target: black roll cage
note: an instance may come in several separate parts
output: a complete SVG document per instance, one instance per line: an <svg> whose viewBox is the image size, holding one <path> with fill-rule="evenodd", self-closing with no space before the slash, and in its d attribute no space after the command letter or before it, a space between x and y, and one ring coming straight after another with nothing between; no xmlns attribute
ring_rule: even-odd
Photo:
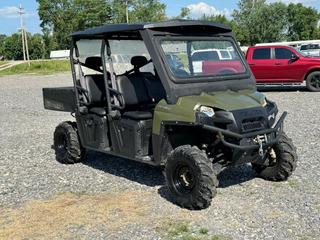
<svg viewBox="0 0 320 240"><path fill-rule="evenodd" d="M104 80L107 84L108 80L106 65L106 57L105 52L110 55L112 49L108 49L109 41L113 39L120 40L142 40L146 46L158 75L166 92L166 100L168 104L175 104L179 98L183 96L198 95L204 92L210 93L213 92L229 90L237 91L247 89L256 90L255 80L242 54L238 54L247 71L241 75L224 77L196 76L191 79L176 79L168 69L167 63L163 56L163 52L159 42L162 39L192 38L199 39L198 37L210 39L214 38L227 39L232 42L237 52L240 53L240 49L235 42L231 29L223 25L208 22L190 21L173 21L169 22L144 24L120 24L106 25L72 34L72 44L70 56L75 87L75 92L77 84L73 58L74 49L76 52L76 57L80 56L76 47L76 41L83 39L97 39L102 40L100 55L103 61L103 70ZM117 89L110 88L106 84L107 105L108 115L119 106L111 105L111 99L112 95L110 92L120 95ZM114 76L112 59L110 63L111 83ZM79 95L76 93L77 105L79 108Z"/></svg>
<svg viewBox="0 0 320 240"><path fill-rule="evenodd" d="M121 96L121 93L116 89L109 87L107 70L106 66L107 62L106 61L106 57L105 53L107 52L109 63L110 65L114 64L112 62L110 46L108 40L102 37L101 42L100 54L102 61L102 71L98 71L97 69L92 69L102 73L103 75L104 82L107 100L107 114L111 114L114 109L119 110L123 109L122 105L117 105L111 103L111 96L110 91L115 95ZM75 69L75 64L79 64L82 66L86 66L77 59L75 62L74 55L79 58L79 51L77 47L76 42L81 39L76 39L78 40L73 40L71 44L70 55L69 54L71 67L75 95L76 99L77 112L79 112L80 108L79 94L78 90L84 90L77 82L77 77ZM115 76L114 70L112 65L109 70L111 78ZM114 96L115 104L118 100L122 104L123 104L123 100L119 100L116 96ZM91 38L82 38L85 39L93 39ZM101 38L96 38L99 39Z"/></svg>

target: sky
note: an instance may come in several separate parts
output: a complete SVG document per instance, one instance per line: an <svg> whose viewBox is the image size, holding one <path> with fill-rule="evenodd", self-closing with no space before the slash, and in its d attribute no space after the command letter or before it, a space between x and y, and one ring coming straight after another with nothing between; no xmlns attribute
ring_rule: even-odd
<svg viewBox="0 0 320 240"><path fill-rule="evenodd" d="M15 32L17 32L20 26L20 22L18 13L17 13L19 5L21 4L25 10L24 20L27 31L33 33L41 33L40 22L39 17L37 13L37 5L36 0L0 0L0 34L4 34L9 35ZM215 14L223 14L230 18L233 10L237 8L237 4L238 0L166 0L160 0L167 5L167 16L175 16L179 15L181 7L188 7L191 13L191 17L198 17L204 14L208 15ZM300 2L308 6L314 7L320 11L320 0L280 0L285 3L291 2L296 3ZM280 1L278 0L266 0L270 2Z"/></svg>

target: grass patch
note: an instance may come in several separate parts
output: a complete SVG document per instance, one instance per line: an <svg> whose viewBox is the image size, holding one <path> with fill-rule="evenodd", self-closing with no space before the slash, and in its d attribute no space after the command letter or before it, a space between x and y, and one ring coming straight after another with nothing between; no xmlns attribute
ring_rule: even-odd
<svg viewBox="0 0 320 240"><path fill-rule="evenodd" d="M209 230L206 228L198 228L192 227L187 223L182 222L178 222L172 223L172 222L160 229L163 233L164 237L163 239L172 240L232 240L232 238L222 235L213 235L209 234Z"/></svg>
<svg viewBox="0 0 320 240"><path fill-rule="evenodd" d="M288 185L292 188L297 189L299 186L299 182L297 180L293 179L289 179L288 181Z"/></svg>
<svg viewBox="0 0 320 240"><path fill-rule="evenodd" d="M0 61L0 66L1 66L7 63L6 61Z"/></svg>
<svg viewBox="0 0 320 240"><path fill-rule="evenodd" d="M277 189L282 187L282 183L278 182L272 182L272 186L276 189Z"/></svg>
<svg viewBox="0 0 320 240"><path fill-rule="evenodd" d="M206 228L200 228L199 233L204 235L208 234L209 230Z"/></svg>
<svg viewBox="0 0 320 240"><path fill-rule="evenodd" d="M315 239L313 237L307 234L308 235L300 235L298 239L299 240L308 240Z"/></svg>
<svg viewBox="0 0 320 240"><path fill-rule="evenodd" d="M0 71L0 76L12 75L21 74L29 74L44 75L57 73L62 72L66 72L70 71L70 64L68 60L50 60L46 61L36 61L30 62L30 67L28 63L23 63L4 70Z"/></svg>

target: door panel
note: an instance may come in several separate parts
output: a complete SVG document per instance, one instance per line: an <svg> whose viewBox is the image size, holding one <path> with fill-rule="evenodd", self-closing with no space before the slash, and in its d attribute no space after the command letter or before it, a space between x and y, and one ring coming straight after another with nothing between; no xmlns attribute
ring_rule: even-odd
<svg viewBox="0 0 320 240"><path fill-rule="evenodd" d="M273 72L273 71L275 67L275 61L272 59L268 60L255 60L254 63L249 63L251 69L257 81L257 83L261 83L270 82L274 81L274 80L276 76Z"/></svg>
<svg viewBox="0 0 320 240"><path fill-rule="evenodd" d="M251 53L252 54L249 58L248 63L258 83L270 82L274 78L274 74L272 72L272 68L274 68L274 59L271 58L271 48L267 47L268 48L258 48L254 49Z"/></svg>
<svg viewBox="0 0 320 240"><path fill-rule="evenodd" d="M303 65L301 65L299 59L295 60L292 60L292 56L296 54L288 48L275 48L275 65L273 71L275 75L275 79L278 81L285 82L295 82L302 81L303 77Z"/></svg>

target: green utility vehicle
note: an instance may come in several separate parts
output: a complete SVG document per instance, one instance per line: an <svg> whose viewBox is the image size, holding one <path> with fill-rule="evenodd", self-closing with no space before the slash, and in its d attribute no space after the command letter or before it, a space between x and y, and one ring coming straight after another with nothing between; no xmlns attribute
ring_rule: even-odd
<svg viewBox="0 0 320 240"><path fill-rule="evenodd" d="M54 133L54 148L58 162L69 164L81 162L85 158L87 149L126 158L156 166L164 166L165 176L168 188L177 204L188 209L202 209L209 206L218 186L217 176L224 167L250 163L259 176L268 180L279 181L286 180L296 168L297 154L292 142L283 131L283 122L287 114L285 111L276 122L277 106L256 90L255 80L233 36L229 27L218 23L179 20L166 22L137 24L120 24L106 25L77 32L72 34L72 46L70 52L70 58L74 87L43 88L44 105L46 109L70 112L75 118L75 122L64 122L58 125Z"/></svg>

